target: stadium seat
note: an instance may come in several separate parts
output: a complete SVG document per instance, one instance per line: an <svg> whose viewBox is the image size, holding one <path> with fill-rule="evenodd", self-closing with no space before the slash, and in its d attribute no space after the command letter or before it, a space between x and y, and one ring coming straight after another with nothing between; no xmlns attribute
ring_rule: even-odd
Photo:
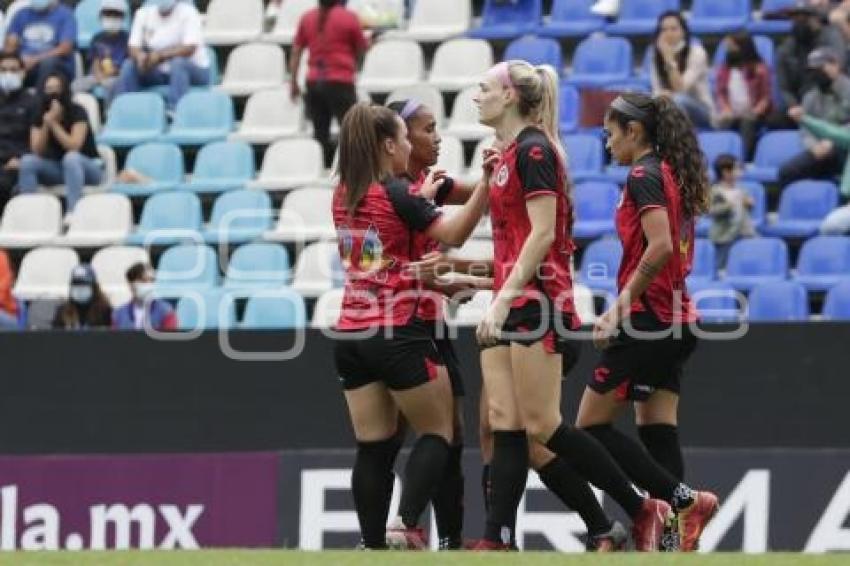
<svg viewBox="0 0 850 566"><path fill-rule="evenodd" d="M559 114L559 128L562 136L568 134L576 132L579 126L580 106L580 98L578 90L574 87L562 81L559 90L560 103Z"/></svg>
<svg viewBox="0 0 850 566"><path fill-rule="evenodd" d="M255 242L240 246L232 254L226 272L224 282L224 288L238 295L243 295L259 289L277 289L288 284L291 277L291 270L288 251L283 245L261 242Z"/></svg>
<svg viewBox="0 0 850 566"><path fill-rule="evenodd" d="M573 197L573 204L576 216L576 221L573 228L573 237L585 239L594 239L601 236L615 233L614 217L616 210L617 203L620 197L620 189L616 184L603 182L584 182L575 186Z"/></svg>
<svg viewBox="0 0 850 566"><path fill-rule="evenodd" d="M536 66L546 64L552 66L559 76L562 74L564 65L562 52L560 44L556 40L549 38L540 38L532 36L526 36L512 41L507 47L503 56L504 61L515 60L524 60Z"/></svg>
<svg viewBox="0 0 850 566"><path fill-rule="evenodd" d="M316 188L310 187L295 190L286 195L281 208L278 223L274 230L268 231L264 234L265 239L272 241L291 242L301 242L335 237L336 233L332 215L332 207L333 191L328 188Z"/></svg>
<svg viewBox="0 0 850 566"><path fill-rule="evenodd" d="M588 134L573 134L563 136L562 140L566 153L569 158L569 173L573 180L580 182L587 180L600 180L603 173L604 148L601 140L596 136Z"/></svg>
<svg viewBox="0 0 850 566"><path fill-rule="evenodd" d="M213 193L242 188L254 177L255 173L253 152L250 146L242 142L214 142L203 147L198 154L192 177L187 183L180 184L177 188L198 193Z"/></svg>
<svg viewBox="0 0 850 566"><path fill-rule="evenodd" d="M422 83L412 86L399 88L392 91L387 98L387 104L397 101L415 100L429 108L434 114L438 129L445 127L446 117L445 107L442 95L438 89L431 85Z"/></svg>
<svg viewBox="0 0 850 566"><path fill-rule="evenodd" d="M704 282L713 281L716 277L716 251L713 242L704 238L697 238L695 241L693 263L690 274L687 279L688 286L695 282Z"/></svg>
<svg viewBox="0 0 850 566"><path fill-rule="evenodd" d="M624 185L626 184L631 167L620 165L615 162L610 165L605 166L602 178L606 181L614 183L618 185Z"/></svg>
<svg viewBox="0 0 850 566"><path fill-rule="evenodd" d="M749 21L748 28L751 33L776 34L790 33L792 24L789 18L770 18L771 15L778 15L777 13L796 4L798 0L761 0L760 7L760 18Z"/></svg>
<svg viewBox="0 0 850 566"><path fill-rule="evenodd" d="M629 80L632 70L632 47L628 40L620 37L592 36L581 41L576 48L572 62L572 70L566 79L568 83L578 87L593 87L598 88L615 83Z"/></svg>
<svg viewBox="0 0 850 566"><path fill-rule="evenodd" d="M440 152L437 164L433 168L446 171L448 175L455 179L460 178L465 172L464 151L462 142L456 137L449 135L445 135L441 137Z"/></svg>
<svg viewBox="0 0 850 566"><path fill-rule="evenodd" d="M271 32L263 36L263 40L286 45L290 45L293 42L297 29L298 24L303 14L318 5L318 0L287 0L280 5L274 28Z"/></svg>
<svg viewBox="0 0 850 566"><path fill-rule="evenodd" d="M629 0L622 3L618 18L615 22L606 25L605 30L608 34L625 35L650 35L655 31L658 16L667 10L680 10L679 0Z"/></svg>
<svg viewBox="0 0 850 566"><path fill-rule="evenodd" d="M705 238L709 237L712 220L709 214L698 217L695 227L695 235L700 238Z"/></svg>
<svg viewBox="0 0 850 566"><path fill-rule="evenodd" d="M827 181L804 180L791 183L783 189L780 199L778 217L775 223L764 224L761 228L761 232L766 235L785 237L794 237L803 238L813 236L818 233L823 218L838 205L838 189L834 183Z"/></svg>
<svg viewBox="0 0 850 566"><path fill-rule="evenodd" d="M218 197L214 203L208 228L204 233L204 239L207 243L220 244L239 244L249 242L261 237L272 225L272 209L271 200L268 194L262 191L246 190L242 189L225 192Z"/></svg>
<svg viewBox="0 0 850 566"><path fill-rule="evenodd" d="M722 154L730 154L740 161L743 161L743 143L739 133L732 131L712 131L708 132L701 132L697 135L700 148L705 156L710 179L715 180L714 168L713 165L718 156Z"/></svg>
<svg viewBox="0 0 850 566"><path fill-rule="evenodd" d="M303 296L290 289L283 288L272 291L262 291L250 297L247 302L241 327L247 329L284 329L303 328L307 326L306 308Z"/></svg>
<svg viewBox="0 0 850 566"><path fill-rule="evenodd" d="M617 291L617 276L622 255L622 247L620 241L614 238L604 238L591 242L585 249L581 261L579 280L582 284L594 291L599 291L616 295Z"/></svg>
<svg viewBox="0 0 850 566"><path fill-rule="evenodd" d="M695 34L722 34L744 29L749 21L751 11L750 0L693 0L689 20L690 30Z"/></svg>
<svg viewBox="0 0 850 566"><path fill-rule="evenodd" d="M487 290L483 290L475 293L470 301L460 304L453 316L448 316L448 322L453 325L461 327L470 326L477 326L484 317L492 301L492 291Z"/></svg>
<svg viewBox="0 0 850 566"><path fill-rule="evenodd" d="M266 145L283 138L299 137L304 134L303 121L304 109L298 101L292 101L289 92L284 89L278 88L257 92L251 95L247 102L242 120L237 131L230 135L229 139L242 141L253 144Z"/></svg>
<svg viewBox="0 0 850 566"><path fill-rule="evenodd" d="M211 0L207 7L204 22L204 36L207 43L216 46L225 46L238 45L258 39L263 30L264 20L264 6L262 0L241 0L237 3L230 0Z"/></svg>
<svg viewBox="0 0 850 566"><path fill-rule="evenodd" d="M136 263L150 264L150 260L148 252L144 248L124 246L111 246L100 249L96 252L91 261L91 265L96 275L99 284L114 308L125 304L131 300L132 293L126 278L126 271Z"/></svg>
<svg viewBox="0 0 850 566"><path fill-rule="evenodd" d="M687 283L687 291L693 303L699 314L699 318L702 322L711 323L724 323L737 322L741 317L742 306L745 302L745 298L726 282L696 279Z"/></svg>
<svg viewBox="0 0 850 566"><path fill-rule="evenodd" d="M772 71L775 67L775 47L773 41L770 37L762 35L757 35L752 38L754 42L757 52L765 63ZM714 69L725 62L727 47L725 41L721 41L717 46L713 56L712 65Z"/></svg>
<svg viewBox="0 0 850 566"><path fill-rule="evenodd" d="M781 165L804 150L799 130L780 130L778 131L769 131L760 137L757 144L753 163L744 170L743 179L765 182L776 182L778 174L778 170Z"/></svg>
<svg viewBox="0 0 850 566"><path fill-rule="evenodd" d="M234 112L232 99L224 93L212 91L194 91L187 94L179 101L176 108L173 122L167 133L160 136L160 141L182 145L191 145L198 146L213 142L227 139L234 126Z"/></svg>
<svg viewBox="0 0 850 566"><path fill-rule="evenodd" d="M753 206L750 212L751 220L754 228L758 231L766 221L767 213L766 193L764 185L755 181L739 181L738 185L746 190L753 201Z"/></svg>
<svg viewBox="0 0 850 566"><path fill-rule="evenodd" d="M313 313L311 327L319 329L325 329L334 327L338 322L341 310L344 294L344 289L332 289L322 294L316 302Z"/></svg>
<svg viewBox="0 0 850 566"><path fill-rule="evenodd" d="M411 16L406 29L388 32L387 37L392 38L402 38L424 43L438 43L463 34L469 29L472 17L472 0L428 0L424 2L417 2L413 4Z"/></svg>
<svg viewBox="0 0 850 566"><path fill-rule="evenodd" d="M62 223L62 205L56 196L48 194L31 193L18 195L9 200L5 208L0 225L0 248L30 248L49 243L60 234Z"/></svg>
<svg viewBox="0 0 850 566"><path fill-rule="evenodd" d="M455 259L470 261L478 261L476 260L488 261L492 260L494 256L494 245L492 240L488 239L477 239L473 238L466 241L461 247L449 249L447 253L448 256Z"/></svg>
<svg viewBox="0 0 850 566"><path fill-rule="evenodd" d="M455 92L477 84L483 74L493 66L494 60L492 46L484 40L461 38L447 41L439 45L435 53L428 81L430 85L442 91Z"/></svg>
<svg viewBox="0 0 850 566"><path fill-rule="evenodd" d="M241 44L229 54L221 84L218 88L225 93L234 96L246 96L265 89L282 87L285 83L286 59L284 51L279 45L262 43Z"/></svg>
<svg viewBox="0 0 850 566"><path fill-rule="evenodd" d="M582 325L592 325L596 319L595 304L593 292L587 287L581 284L575 283L573 286L573 299L576 310L576 313L581 321Z"/></svg>
<svg viewBox="0 0 850 566"><path fill-rule="evenodd" d="M102 122L100 110L100 104L95 96L87 92L76 92L73 97L73 101L82 106L85 110L93 133L96 137L102 129Z"/></svg>
<svg viewBox="0 0 850 566"><path fill-rule="evenodd" d="M801 248L797 264L797 270L793 279L806 287L810 291L826 291L841 281L850 280L850 237L844 236L818 236L806 240Z"/></svg>
<svg viewBox="0 0 850 566"><path fill-rule="evenodd" d="M18 299L22 300L45 299L49 298L58 299L67 299L71 272L80 262L77 252L69 248L60 248L44 246L31 250L24 257L20 266L12 293Z"/></svg>
<svg viewBox="0 0 850 566"><path fill-rule="evenodd" d="M160 191L175 189L185 176L183 156L178 145L167 143L145 143L132 148L127 157L125 169L136 171L151 182L137 183L114 183L110 189L115 192L130 196L147 196Z"/></svg>
<svg viewBox="0 0 850 566"><path fill-rule="evenodd" d="M473 186L482 179L483 173L482 169L483 163L483 153L486 148L492 147L495 142L495 138L491 133L476 144L472 157L470 166L466 173L461 179L466 183Z"/></svg>
<svg viewBox="0 0 850 566"><path fill-rule="evenodd" d="M76 48L84 51L88 49L94 36L102 30L100 19L101 6L102 0L82 0L76 6L74 13L77 26ZM125 29L129 27L130 15L129 10L125 17ZM12 21L10 16L6 21L7 25Z"/></svg>
<svg viewBox="0 0 850 566"><path fill-rule="evenodd" d="M309 244L301 252L297 258L292 288L307 298L314 298L333 288L342 286L344 279L337 243L330 241L322 241Z"/></svg>
<svg viewBox="0 0 850 566"><path fill-rule="evenodd" d="M97 138L98 143L102 143L114 147L130 147L147 142L155 141L161 136L165 129L165 104L163 98L158 94L147 92L121 94L114 99L108 111L106 123Z"/></svg>
<svg viewBox="0 0 850 566"><path fill-rule="evenodd" d="M248 182L248 187L257 189L270 190L287 190L302 186L322 183L326 181L323 163L323 152L320 144L312 139L300 138L277 141L266 150L258 179Z"/></svg>
<svg viewBox="0 0 850 566"><path fill-rule="evenodd" d="M110 193L84 195L74 209L67 233L54 239L52 245L79 247L100 247L123 242L132 229L133 223L132 207L129 198L125 195Z"/></svg>
<svg viewBox="0 0 850 566"><path fill-rule="evenodd" d="M176 307L176 317L178 321L178 330L185 331L223 329L228 330L237 327L235 298L229 293L221 289L199 289L186 292L181 294Z"/></svg>
<svg viewBox="0 0 850 566"><path fill-rule="evenodd" d="M753 322L773 322L806 321L809 315L808 300L805 288L800 283L792 281L777 281L758 284L751 291L748 298L748 321Z"/></svg>
<svg viewBox="0 0 850 566"><path fill-rule="evenodd" d="M486 0L483 9L481 25L470 30L468 35L472 37L491 40L509 39L533 32L542 20L542 0L514 0L510 2L503 2L495 0Z"/></svg>
<svg viewBox="0 0 850 566"><path fill-rule="evenodd" d="M727 261L725 281L737 289L743 291L749 291L756 285L761 283L786 280L788 273L788 248L784 241L778 238L747 238L738 241L731 246Z"/></svg>
<svg viewBox="0 0 850 566"><path fill-rule="evenodd" d="M479 86L472 86L461 91L456 97L446 133L456 137L464 141L477 141L493 134L493 129L480 123L478 109L473 99L479 91Z"/></svg>
<svg viewBox="0 0 850 566"><path fill-rule="evenodd" d="M201 291L214 288L219 285L219 272L217 256L215 250L209 246L190 243L176 245L166 249L160 258L156 271L155 290L157 295L161 297L178 297L189 291Z"/></svg>
<svg viewBox="0 0 850 566"><path fill-rule="evenodd" d="M126 242L131 245L166 245L198 237L202 225L201 206L199 198L195 194L173 191L156 193L145 201L139 224L135 232L129 235Z"/></svg>
<svg viewBox="0 0 850 566"><path fill-rule="evenodd" d="M536 33L541 36L556 37L584 37L594 32L602 30L605 24L605 19L592 13L590 8L597 0L554 0L549 21L537 28Z"/></svg>
<svg viewBox="0 0 850 566"><path fill-rule="evenodd" d="M850 281L845 280L830 288L826 295L823 310L823 318L827 320L846 321L850 321Z"/></svg>
<svg viewBox="0 0 850 566"><path fill-rule="evenodd" d="M358 86L370 93L387 93L397 88L416 85L424 78L424 58L422 49L417 42L403 40L386 40L374 44L366 54L362 70L359 76Z"/></svg>

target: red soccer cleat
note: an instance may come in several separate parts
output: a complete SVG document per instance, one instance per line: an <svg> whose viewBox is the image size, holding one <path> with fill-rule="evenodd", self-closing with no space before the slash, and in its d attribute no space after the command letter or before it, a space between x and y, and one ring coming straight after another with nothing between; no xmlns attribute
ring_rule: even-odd
<svg viewBox="0 0 850 566"><path fill-rule="evenodd" d="M497 543L483 538L478 540L473 540L466 543L466 550L476 552L508 552L518 550L510 544Z"/></svg>
<svg viewBox="0 0 850 566"><path fill-rule="evenodd" d="M697 550L700 537L705 527L718 511L719 505L717 496L710 492L701 491L696 493L695 501L687 508L679 511L678 518L680 541L680 552L692 552Z"/></svg>
<svg viewBox="0 0 850 566"><path fill-rule="evenodd" d="M614 521L611 528L608 532L588 537L587 550L593 552L617 552L625 550L626 543L628 542L628 533L619 521Z"/></svg>
<svg viewBox="0 0 850 566"><path fill-rule="evenodd" d="M387 527L386 532L386 539L387 547L391 550L405 550L420 551L428 549L428 539L423 529L419 527L407 528L399 519Z"/></svg>
<svg viewBox="0 0 850 566"><path fill-rule="evenodd" d="M673 518L672 510L669 504L661 500L655 499L646 499L640 512L633 518L632 533L636 551L643 552L651 552L658 551L665 524Z"/></svg>

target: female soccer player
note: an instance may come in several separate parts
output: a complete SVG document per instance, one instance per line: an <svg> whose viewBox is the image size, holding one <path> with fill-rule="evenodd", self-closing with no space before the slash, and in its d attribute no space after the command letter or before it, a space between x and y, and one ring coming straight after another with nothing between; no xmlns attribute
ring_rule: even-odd
<svg viewBox="0 0 850 566"><path fill-rule="evenodd" d="M694 551L703 528L719 507L715 494L694 491L682 482L684 467L677 429L677 414L682 367L697 343L690 327L698 317L685 288L685 279L691 268L694 243L694 219L707 209L709 187L704 162L690 121L669 98L625 93L613 101L606 117L607 145L616 161L632 166L616 215L617 230L623 245L623 256L618 275L619 296L613 306L595 323L594 342L603 353L581 401L577 424L601 441L636 484L655 497L669 502L677 513L680 550ZM639 432L649 454L636 441L613 428L613 420L628 400L634 401Z"/></svg>
<svg viewBox="0 0 850 566"><path fill-rule="evenodd" d="M491 174L489 199L494 240L494 298L476 333L482 348L482 367L489 403L489 420L495 439L491 466L492 494L484 536L478 550L509 549L514 538L517 506L524 490L529 462L529 437L572 464L581 475L609 493L632 517L636 549L655 550L670 506L662 501L641 498L604 448L587 433L561 422L560 403L562 367L571 365L575 357L566 336L580 325L572 299L571 258L574 247L571 237L572 209L563 154L558 139L558 98L556 73L548 67L534 67L522 60L497 64L487 74L476 97L481 122L496 129L498 139L507 144Z"/></svg>
<svg viewBox="0 0 850 566"><path fill-rule="evenodd" d="M445 220L431 203L410 193L408 184L391 177L396 164L405 167L411 151L404 122L389 109L363 103L354 106L344 118L340 133L339 183L334 192L333 215L346 274L346 285L336 338L335 359L357 442L357 454L352 477L352 489L361 529L363 545L367 548L386 548L385 528L393 477L392 467L397 451L396 429L399 411L419 436L408 461L399 511L412 546L423 546L415 527L420 515L444 474L452 436L451 391L446 371L430 335L416 318L421 290L418 282L404 273L411 256L413 234L419 232L448 245L461 245L473 230L486 204L486 186L482 184L458 213Z"/></svg>

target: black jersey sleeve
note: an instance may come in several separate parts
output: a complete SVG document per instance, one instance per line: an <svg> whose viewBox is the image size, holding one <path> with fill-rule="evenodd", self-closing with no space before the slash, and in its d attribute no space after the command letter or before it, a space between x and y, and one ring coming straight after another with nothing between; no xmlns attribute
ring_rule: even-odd
<svg viewBox="0 0 850 566"><path fill-rule="evenodd" d="M425 231L442 214L435 205L422 197L411 193L408 182L398 179L393 179L385 185L387 195L396 213L407 226L416 231Z"/></svg>
<svg viewBox="0 0 850 566"><path fill-rule="evenodd" d="M530 135L520 141L517 147L516 164L523 192L526 198L545 193L558 193L558 177L557 173L558 161L555 154L555 150L545 137L541 135Z"/></svg>
<svg viewBox="0 0 850 566"><path fill-rule="evenodd" d="M663 177L659 168L654 163L635 165L630 172L626 185L626 189L635 203L639 213L647 209L667 206L667 201L664 190Z"/></svg>
<svg viewBox="0 0 850 566"><path fill-rule="evenodd" d="M455 180L450 177L445 177L436 194L434 200L436 205L440 206L444 205L449 196L455 188Z"/></svg>

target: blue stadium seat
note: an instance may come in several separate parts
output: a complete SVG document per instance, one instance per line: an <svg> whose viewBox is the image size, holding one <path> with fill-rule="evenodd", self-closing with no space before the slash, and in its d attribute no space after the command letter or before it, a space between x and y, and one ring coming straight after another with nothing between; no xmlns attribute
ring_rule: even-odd
<svg viewBox="0 0 850 566"><path fill-rule="evenodd" d="M850 237L844 236L818 236L806 240L801 249L797 264L797 272L793 279L804 285L810 291L826 291L841 281L850 281Z"/></svg>
<svg viewBox="0 0 850 566"><path fill-rule="evenodd" d="M792 281L776 281L763 283L755 286L749 295L748 308L748 321L753 322L773 322L806 321L809 315L808 298L805 288L799 283Z"/></svg>
<svg viewBox="0 0 850 566"><path fill-rule="evenodd" d="M712 221L710 216L706 214L698 218L695 227L695 235L700 238L708 238Z"/></svg>
<svg viewBox="0 0 850 566"><path fill-rule="evenodd" d="M756 49L766 65L772 70L775 68L775 47L773 41L770 37L762 35L755 35L753 39ZM725 41L721 41L718 45L713 57L712 64L715 68L725 62L727 47Z"/></svg>
<svg viewBox="0 0 850 566"><path fill-rule="evenodd" d="M509 39L533 32L542 20L542 0L517 0L510 2L500 2L492 0L485 0L482 16L482 23L480 27L470 30L468 34L470 37L493 40L500 39Z"/></svg>
<svg viewBox="0 0 850 566"><path fill-rule="evenodd" d="M827 292L823 308L823 318L829 320L837 320L850 321L850 281L846 280L835 285Z"/></svg>
<svg viewBox="0 0 850 566"><path fill-rule="evenodd" d="M746 291L761 283L786 280L788 273L788 248L784 241L778 238L748 238L737 241L731 248L727 260L725 281L739 290Z"/></svg>
<svg viewBox="0 0 850 566"><path fill-rule="evenodd" d="M175 189L185 176L183 155L179 147L173 144L155 143L146 143L132 148L128 154L125 169L136 171L152 182L134 184L126 183L114 183L110 190L130 196L147 196L161 191Z"/></svg>
<svg viewBox="0 0 850 566"><path fill-rule="evenodd" d="M579 277L579 281L592 290L601 291L616 295L617 291L617 276L622 256L622 247L620 241L615 238L604 238L592 242L585 249L582 257Z"/></svg>
<svg viewBox="0 0 850 566"><path fill-rule="evenodd" d="M549 22L537 28L537 33L542 36L561 37L586 36L594 32L602 30L605 23L605 19L592 13L589 9L597 0L554 0L550 15Z"/></svg>
<svg viewBox="0 0 850 566"><path fill-rule="evenodd" d="M700 321L710 323L727 323L739 321L741 314L741 304L743 299L731 285L720 281L700 280L689 281L687 285L687 290L698 312Z"/></svg>
<svg viewBox="0 0 850 566"><path fill-rule="evenodd" d="M573 197L573 203L576 214L576 220L573 230L574 237L579 238L594 239L604 235L616 233L614 219L617 203L620 197L620 189L616 184L603 182L585 182L575 186Z"/></svg>
<svg viewBox="0 0 850 566"><path fill-rule="evenodd" d="M569 160L569 174L573 180L579 182L587 180L599 180L602 175L602 169L604 157L604 150L601 140L596 136L585 134L572 134L562 137L562 141Z"/></svg>
<svg viewBox="0 0 850 566"><path fill-rule="evenodd" d="M189 182L179 185L178 189L201 193L214 193L243 188L255 175L255 166L253 154L251 147L243 142L214 142L203 147L198 155L192 177Z"/></svg>
<svg viewBox="0 0 850 566"><path fill-rule="evenodd" d="M653 33L657 24L657 19L660 14L669 10L680 10L679 0L629 0L622 3L619 16L616 22L608 24L605 29L606 33L624 35L648 35Z"/></svg>
<svg viewBox="0 0 850 566"><path fill-rule="evenodd" d="M576 48L572 63L572 72L566 79L568 83L580 87L600 87L629 80L631 74L632 58L632 47L628 39L616 37L593 36L581 41Z"/></svg>
<svg viewBox="0 0 850 566"><path fill-rule="evenodd" d="M716 252L714 244L710 240L703 238L698 238L695 240L693 264L691 272L687 280L689 286L695 282L706 282L713 281L716 277Z"/></svg>
<svg viewBox="0 0 850 566"><path fill-rule="evenodd" d="M838 189L834 183L827 181L804 180L792 183L785 187L781 194L777 221L772 224L766 224L761 227L761 232L766 235L785 237L796 237L803 238L813 236L818 233L821 222L826 215L835 208L838 202Z"/></svg>
<svg viewBox="0 0 850 566"><path fill-rule="evenodd" d="M303 296L291 289L278 289L267 295L261 294L250 297L247 302L245 313L241 327L248 329L280 329L303 328L307 325L306 307Z"/></svg>
<svg viewBox="0 0 850 566"><path fill-rule="evenodd" d="M157 140L165 129L166 124L165 115L165 105L161 96L153 93L128 93L117 96L110 106L106 123L97 138L98 143L102 143L114 147L130 147L143 143Z"/></svg>
<svg viewBox="0 0 850 566"><path fill-rule="evenodd" d="M283 245L263 242L256 242L243 245L236 249L233 253L228 264L223 287L237 294L243 294L260 289L275 289L285 286L290 282L291 274L291 269L288 251Z"/></svg>
<svg viewBox="0 0 850 566"><path fill-rule="evenodd" d="M207 245L187 244L175 245L165 250L160 259L156 272L155 291L158 296L165 297L179 297L187 292L207 290L218 286L220 282L217 256L215 250Z"/></svg>
<svg viewBox="0 0 850 566"><path fill-rule="evenodd" d="M272 206L270 196L265 191L239 189L223 193L217 198L214 204L208 229L204 233L204 238L207 243L218 243L239 244L248 242L261 237L263 233L272 228Z"/></svg>
<svg viewBox="0 0 850 566"><path fill-rule="evenodd" d="M102 0L82 0L76 7L74 11L77 24L77 37L76 48L82 50L86 50L90 47L91 41L95 35L101 31L100 14ZM130 18L130 9L125 15L125 29L129 28Z"/></svg>
<svg viewBox="0 0 850 566"><path fill-rule="evenodd" d="M751 7L750 0L694 0L691 9L689 24L692 32L696 34L718 34L727 33L745 28L750 18Z"/></svg>
<svg viewBox="0 0 850 566"><path fill-rule="evenodd" d="M748 192L753 201L753 206L750 211L751 219L754 228L758 230L763 226L766 221L767 209L766 192L763 184L756 181L739 181L738 184Z"/></svg>
<svg viewBox="0 0 850 566"><path fill-rule="evenodd" d="M527 36L514 40L508 45L503 56L503 60L508 60L517 59L524 60L534 65L538 65L547 64L552 66L560 76L563 71L563 56L560 44L556 40L549 38L540 38L532 36Z"/></svg>
<svg viewBox="0 0 850 566"><path fill-rule="evenodd" d="M705 156L710 178L715 181L713 164L717 157L722 154L730 154L736 157L739 161L743 161L743 142L739 133L731 131L712 131L710 132L699 132L698 137L699 145Z"/></svg>
<svg viewBox="0 0 850 566"><path fill-rule="evenodd" d="M604 180L620 185L624 185L627 181L631 167L629 166L619 165L615 163L605 167L603 175Z"/></svg>
<svg viewBox="0 0 850 566"><path fill-rule="evenodd" d="M574 87L562 81L559 88L560 104L559 112L560 130L562 136L566 134L573 133L578 129L578 125L580 113L580 98L578 90Z"/></svg>
<svg viewBox="0 0 850 566"><path fill-rule="evenodd" d="M771 34L782 34L791 32L792 22L786 18L775 19L764 19L764 16L774 14L795 5L798 0L761 0L760 10L763 19L751 21L748 25L749 31L754 34L758 33Z"/></svg>
<svg viewBox="0 0 850 566"><path fill-rule="evenodd" d="M757 144L753 163L744 170L743 178L763 182L776 182L778 173L778 168L791 158L802 152L804 148L799 130L780 130L768 132L761 136Z"/></svg>
<svg viewBox="0 0 850 566"><path fill-rule="evenodd" d="M179 101L175 110L174 120L168 132L161 136L162 141L174 143L181 145L201 145L212 142L226 139L234 127L234 112L232 99L226 93L208 90L189 92Z"/></svg>
<svg viewBox="0 0 850 566"><path fill-rule="evenodd" d="M221 289L205 289L181 296L177 303L176 314L178 321L178 330L185 331L199 330L230 329L235 328L237 324L236 315L236 304L233 296Z"/></svg>
<svg viewBox="0 0 850 566"><path fill-rule="evenodd" d="M147 244L166 245L183 241L196 237L202 226L202 216L200 199L195 194L173 191L168 191L155 194L145 201L139 224L135 232L127 238L126 243L132 245L143 245Z"/></svg>

